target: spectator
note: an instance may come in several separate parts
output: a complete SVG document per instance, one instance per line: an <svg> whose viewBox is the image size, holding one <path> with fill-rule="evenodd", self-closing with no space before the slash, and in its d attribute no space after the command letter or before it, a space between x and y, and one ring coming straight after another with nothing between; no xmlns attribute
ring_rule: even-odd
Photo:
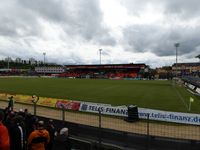
<svg viewBox="0 0 200 150"><path fill-rule="evenodd" d="M10 146L11 150L24 150L25 148L25 127L24 120L23 116L17 114L13 119L12 124L10 127L9 131L10 139Z"/></svg>
<svg viewBox="0 0 200 150"><path fill-rule="evenodd" d="M3 122L5 123L7 117L9 113L9 109L10 108L6 107L3 112L4 112L4 118Z"/></svg>
<svg viewBox="0 0 200 150"><path fill-rule="evenodd" d="M52 148L53 141L55 136L55 132L56 132L54 125L53 120L50 119L46 128L49 133L50 137L50 141L47 145L46 150L51 150Z"/></svg>
<svg viewBox="0 0 200 150"><path fill-rule="evenodd" d="M29 150L45 150L45 146L49 143L50 139L50 137L48 132L45 128L44 130L44 123L43 121L39 121L37 127L37 129L30 134L28 138L28 146Z"/></svg>
<svg viewBox="0 0 200 150"><path fill-rule="evenodd" d="M24 109L25 118L29 113L27 107L26 109Z"/></svg>
<svg viewBox="0 0 200 150"><path fill-rule="evenodd" d="M15 112L13 111L9 111L5 120L5 124L9 129L9 127L12 123L13 119L15 116Z"/></svg>
<svg viewBox="0 0 200 150"><path fill-rule="evenodd" d="M7 126L4 126L2 122L4 118L4 114L1 110L0 112L0 150L10 150L10 143L8 131L6 127Z"/></svg>
<svg viewBox="0 0 200 150"><path fill-rule="evenodd" d="M9 96L8 108L9 110L13 111L14 103L13 96L11 96L10 98Z"/></svg>
<svg viewBox="0 0 200 150"><path fill-rule="evenodd" d="M35 129L36 131L37 121L38 123L38 118L36 116L29 114L25 117L26 127L26 131L27 139L31 132L32 133Z"/></svg>
<svg viewBox="0 0 200 150"><path fill-rule="evenodd" d="M52 150L71 150L71 144L68 138L68 128L63 128L60 130L60 134L56 136L53 143L53 147Z"/></svg>
<svg viewBox="0 0 200 150"><path fill-rule="evenodd" d="M18 113L17 114L23 117L25 117L25 113L24 113L23 109L19 109Z"/></svg>

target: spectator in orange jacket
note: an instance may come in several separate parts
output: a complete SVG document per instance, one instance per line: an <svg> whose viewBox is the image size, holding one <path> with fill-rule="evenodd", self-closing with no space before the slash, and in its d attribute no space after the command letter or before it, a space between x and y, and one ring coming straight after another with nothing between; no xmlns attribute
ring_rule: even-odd
<svg viewBox="0 0 200 150"><path fill-rule="evenodd" d="M2 121L4 118L4 114L1 110L0 112L0 150L10 150L10 143L8 131L6 127L6 126L3 125Z"/></svg>
<svg viewBox="0 0 200 150"><path fill-rule="evenodd" d="M39 121L38 124L37 129L30 134L28 138L28 146L29 150L45 150L45 146L49 143L50 139L50 137L48 132L45 128L44 130L44 123L43 121Z"/></svg>

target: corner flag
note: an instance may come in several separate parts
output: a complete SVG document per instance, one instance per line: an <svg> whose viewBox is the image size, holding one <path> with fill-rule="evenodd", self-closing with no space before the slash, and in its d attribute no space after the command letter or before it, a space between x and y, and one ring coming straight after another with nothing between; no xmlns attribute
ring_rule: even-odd
<svg viewBox="0 0 200 150"><path fill-rule="evenodd" d="M191 96L190 98L190 102L194 102L194 100Z"/></svg>
<svg viewBox="0 0 200 150"><path fill-rule="evenodd" d="M191 96L189 100L189 105L188 109L190 112L191 108L191 103L195 102L194 101L194 100Z"/></svg>

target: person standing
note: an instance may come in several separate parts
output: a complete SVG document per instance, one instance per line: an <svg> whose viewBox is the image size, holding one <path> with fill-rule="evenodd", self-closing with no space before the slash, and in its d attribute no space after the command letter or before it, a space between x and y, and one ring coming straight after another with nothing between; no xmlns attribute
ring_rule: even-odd
<svg viewBox="0 0 200 150"><path fill-rule="evenodd" d="M50 138L50 142L47 144L46 149L47 150L51 150L52 148L53 141L55 136L56 131L53 120L50 119L48 122L48 126L47 124L46 130L49 132Z"/></svg>
<svg viewBox="0 0 200 150"><path fill-rule="evenodd" d="M2 122L4 118L4 114L1 110L0 112L0 150L10 150L10 143L8 131L6 127Z"/></svg>
<svg viewBox="0 0 200 150"><path fill-rule="evenodd" d="M68 128L63 128L60 130L60 134L57 135L54 140L52 150L71 150L71 144L68 137Z"/></svg>
<svg viewBox="0 0 200 150"><path fill-rule="evenodd" d="M28 146L29 150L45 150L45 146L49 143L50 139L49 132L45 129L44 128L44 121L39 121L37 127L37 129L35 131L31 132L31 133L28 138Z"/></svg>
<svg viewBox="0 0 200 150"><path fill-rule="evenodd" d="M11 96L10 98L9 96L8 108L9 110L13 111L14 103L13 96Z"/></svg>
<svg viewBox="0 0 200 150"><path fill-rule="evenodd" d="M25 150L25 129L24 118L20 115L16 115L12 120L12 122L9 127L11 128L9 128L10 142L10 146L11 150Z"/></svg>

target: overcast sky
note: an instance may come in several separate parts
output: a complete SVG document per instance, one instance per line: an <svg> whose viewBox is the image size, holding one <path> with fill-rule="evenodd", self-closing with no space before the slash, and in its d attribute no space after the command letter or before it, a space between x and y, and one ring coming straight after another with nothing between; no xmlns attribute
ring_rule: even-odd
<svg viewBox="0 0 200 150"><path fill-rule="evenodd" d="M199 62L195 56L200 54L200 0L1 0L0 9L0 59L4 59L9 56L14 59L18 57L24 59L28 59L32 57L38 60L43 60L43 53L47 52L45 57L48 62L55 62L61 64L100 64L100 56L99 49L102 49L102 64L137 63L145 63L153 68L175 63L175 50L174 43L180 43L178 50L178 62Z"/></svg>

